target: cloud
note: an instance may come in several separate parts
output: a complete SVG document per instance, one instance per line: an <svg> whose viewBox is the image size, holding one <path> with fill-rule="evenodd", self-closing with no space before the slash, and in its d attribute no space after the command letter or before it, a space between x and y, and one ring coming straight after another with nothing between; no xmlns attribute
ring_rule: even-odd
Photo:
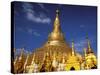
<svg viewBox="0 0 100 75"><path fill-rule="evenodd" d="M41 35L37 32L34 32L32 33L36 36L40 36Z"/></svg>
<svg viewBox="0 0 100 75"><path fill-rule="evenodd" d="M31 21L33 21L39 23L50 23L51 20L50 19L46 17L47 18L42 17L41 19L41 14L43 16L41 13L39 16L35 16L35 15L29 12L28 14L27 12L27 18Z"/></svg>
<svg viewBox="0 0 100 75"><path fill-rule="evenodd" d="M29 34L36 36L41 36L40 33L37 32L37 31L30 28L27 30Z"/></svg>
<svg viewBox="0 0 100 75"><path fill-rule="evenodd" d="M45 23L49 24L51 21L51 20L48 16L47 18L47 14L46 16L43 12L36 13L38 12L35 12L34 7L33 8L32 4L28 3L23 3L23 6L22 6L26 15L26 18L31 21L38 23ZM40 8L44 8L45 7L41 4L38 4L42 7Z"/></svg>
<svg viewBox="0 0 100 75"><path fill-rule="evenodd" d="M42 9L47 12L49 11L49 10L45 8L44 4L40 3L37 4L42 8L40 9Z"/></svg>

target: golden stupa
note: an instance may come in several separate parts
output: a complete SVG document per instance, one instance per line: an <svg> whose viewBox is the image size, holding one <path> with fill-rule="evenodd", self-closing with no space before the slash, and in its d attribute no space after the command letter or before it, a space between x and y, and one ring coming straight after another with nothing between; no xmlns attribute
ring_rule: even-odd
<svg viewBox="0 0 100 75"><path fill-rule="evenodd" d="M56 16L54 21L53 30L50 34L49 33L48 39L43 45L42 47L35 49L33 53L25 55L23 50L22 48L21 54L19 56L15 56L15 58L13 62L13 73L28 73L41 72L45 72L60 71L77 70L89 69L93 69L97 68L97 59L92 50L90 45L90 41L88 39L88 48L84 48L84 56L83 56L76 52L74 47L74 43L72 40L72 47L70 47L68 43L67 44L63 34L61 30L60 23L59 14L59 10L56 10Z"/></svg>
<svg viewBox="0 0 100 75"><path fill-rule="evenodd" d="M56 16L53 27L53 31L49 34L48 39L44 45L40 48L37 48L35 51L36 59L39 59L39 61L42 61L42 57L43 58L45 53L47 52L51 52L52 55L52 52L56 52L57 53L61 52L61 54L65 53L66 53L66 56L69 55L70 51L71 53L71 48L70 47L66 42L63 34L61 30L59 16L59 10L56 10ZM63 55L61 55L61 56L62 56Z"/></svg>

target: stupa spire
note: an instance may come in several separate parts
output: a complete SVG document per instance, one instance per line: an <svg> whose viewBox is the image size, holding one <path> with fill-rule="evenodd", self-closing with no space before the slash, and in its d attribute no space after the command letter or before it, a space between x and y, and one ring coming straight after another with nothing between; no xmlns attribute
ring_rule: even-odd
<svg viewBox="0 0 100 75"><path fill-rule="evenodd" d="M35 52L34 55L33 55L31 64L34 64L35 62Z"/></svg>
<svg viewBox="0 0 100 75"><path fill-rule="evenodd" d="M29 55L28 53L26 59L25 64L27 64L29 56Z"/></svg>
<svg viewBox="0 0 100 75"><path fill-rule="evenodd" d="M87 48L88 52L87 50L88 53L92 52L91 48L90 41L88 37L89 36L86 37L87 41L88 49Z"/></svg>
<svg viewBox="0 0 100 75"><path fill-rule="evenodd" d="M24 64L24 71L25 73L26 66L28 62L29 56L29 55L28 53Z"/></svg>
<svg viewBox="0 0 100 75"><path fill-rule="evenodd" d="M14 61L14 65L15 65L18 59L17 55Z"/></svg>
<svg viewBox="0 0 100 75"><path fill-rule="evenodd" d="M62 32L61 31L60 23L59 14L59 10L57 8L56 13L56 14L55 18L52 32L49 34L48 39L49 44L54 45L60 45L62 43L60 42L65 42L65 39Z"/></svg>
<svg viewBox="0 0 100 75"><path fill-rule="evenodd" d="M54 26L53 31L55 32L59 32L60 30L60 25L59 14L59 10L57 8L56 13L56 17L54 22Z"/></svg>
<svg viewBox="0 0 100 75"><path fill-rule="evenodd" d="M24 47L23 49L22 47L21 52L19 59L20 61L22 59L24 51Z"/></svg>
<svg viewBox="0 0 100 75"><path fill-rule="evenodd" d="M84 55L86 58L87 55L86 48L84 48Z"/></svg>
<svg viewBox="0 0 100 75"><path fill-rule="evenodd" d="M75 54L74 45L74 41L72 41L72 56L76 55Z"/></svg>

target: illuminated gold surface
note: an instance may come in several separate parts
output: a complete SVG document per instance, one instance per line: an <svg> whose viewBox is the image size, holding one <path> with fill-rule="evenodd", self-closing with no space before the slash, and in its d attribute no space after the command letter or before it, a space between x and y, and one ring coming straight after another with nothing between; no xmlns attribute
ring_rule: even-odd
<svg viewBox="0 0 100 75"><path fill-rule="evenodd" d="M84 56L81 56L79 53L75 52L74 43L72 40L72 48L70 48L69 44L66 43L63 33L61 31L59 16L59 10L56 10L56 15L53 27L53 31L49 34L48 39L41 48L37 48L33 53L26 55L24 53L24 49L21 49L21 53L20 56L16 56L14 62L13 61L14 65L14 73L28 73L39 72L43 72L60 71L75 70L79 70L83 69L82 70L86 69L97 68L97 59L93 52L91 48L89 38L87 42L88 48L84 48Z"/></svg>

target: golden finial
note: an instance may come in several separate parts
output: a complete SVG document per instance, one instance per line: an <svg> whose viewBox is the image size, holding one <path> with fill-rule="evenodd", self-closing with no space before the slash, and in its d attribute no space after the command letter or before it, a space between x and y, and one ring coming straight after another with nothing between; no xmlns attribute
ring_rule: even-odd
<svg viewBox="0 0 100 75"><path fill-rule="evenodd" d="M56 16L60 15L59 14L59 10L57 8L56 12Z"/></svg>
<svg viewBox="0 0 100 75"><path fill-rule="evenodd" d="M90 52L91 50L90 41L88 39L88 48Z"/></svg>
<svg viewBox="0 0 100 75"><path fill-rule="evenodd" d="M34 61L35 58L35 54L34 52L33 59Z"/></svg>
<svg viewBox="0 0 100 75"><path fill-rule="evenodd" d="M31 54L27 54L26 61L28 61L29 55Z"/></svg>
<svg viewBox="0 0 100 75"><path fill-rule="evenodd" d="M63 33L61 31L60 23L59 14L59 10L57 8L56 13L56 14L53 27L53 31L49 34L48 39L47 46L48 44L55 45L60 45L60 43L58 42L62 41L60 42L65 41L65 39Z"/></svg>
<svg viewBox="0 0 100 75"><path fill-rule="evenodd" d="M24 49L24 48L21 49L21 53L19 59L20 60L21 60L23 55Z"/></svg>
<svg viewBox="0 0 100 75"><path fill-rule="evenodd" d="M60 24L59 17L59 10L57 8L56 13L56 17L54 23L54 30L55 32L59 32L60 27L59 29Z"/></svg>
<svg viewBox="0 0 100 75"><path fill-rule="evenodd" d="M92 52L91 49L90 41L88 37L88 35L86 36L88 47L88 52Z"/></svg>
<svg viewBox="0 0 100 75"><path fill-rule="evenodd" d="M74 41L72 39L72 56L76 55L75 54L74 45Z"/></svg>
<svg viewBox="0 0 100 75"><path fill-rule="evenodd" d="M86 58L87 55L86 48L84 48L84 55Z"/></svg>
<svg viewBox="0 0 100 75"><path fill-rule="evenodd" d="M25 69L28 61L29 55L28 53L24 64L24 69Z"/></svg>
<svg viewBox="0 0 100 75"><path fill-rule="evenodd" d="M18 58L17 55L14 61L14 66L16 63Z"/></svg>
<svg viewBox="0 0 100 75"><path fill-rule="evenodd" d="M90 49L91 48L90 45L90 41L87 36L88 48Z"/></svg>
<svg viewBox="0 0 100 75"><path fill-rule="evenodd" d="M33 54L32 63L31 63L32 65L35 61L35 53Z"/></svg>

